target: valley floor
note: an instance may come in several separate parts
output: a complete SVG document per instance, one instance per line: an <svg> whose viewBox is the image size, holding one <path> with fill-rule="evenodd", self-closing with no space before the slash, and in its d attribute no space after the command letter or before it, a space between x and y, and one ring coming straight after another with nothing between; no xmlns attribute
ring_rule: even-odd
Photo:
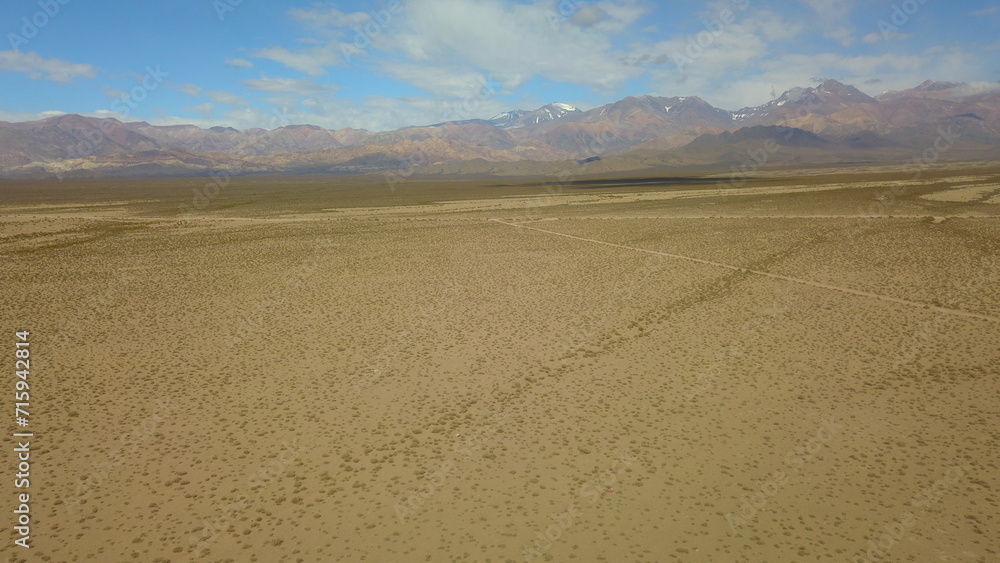
<svg viewBox="0 0 1000 563"><path fill-rule="evenodd" d="M410 179L395 185L352 177L240 178L205 195L205 179L6 184L0 188L1 323L9 352L19 329L31 331L32 554L8 541L1 550L10 561L996 561L1000 553L1000 289L1000 164L938 165L917 175L895 166L766 172L737 187L725 175L562 182ZM18 491L7 481L8 506Z"/></svg>

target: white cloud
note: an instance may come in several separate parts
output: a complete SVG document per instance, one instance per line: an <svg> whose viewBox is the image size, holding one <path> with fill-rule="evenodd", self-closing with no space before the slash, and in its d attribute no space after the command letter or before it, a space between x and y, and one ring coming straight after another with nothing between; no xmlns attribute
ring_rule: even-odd
<svg viewBox="0 0 1000 563"><path fill-rule="evenodd" d="M487 118L510 109L506 101L500 97L486 96L471 96L464 100L444 99L424 96L399 98L384 96L369 96L359 103L348 100L330 99L318 99L308 100L301 105L305 111L297 118L332 129L348 127L363 128L375 131L387 131L410 125L417 126L456 120L479 118Z"/></svg>
<svg viewBox="0 0 1000 563"><path fill-rule="evenodd" d="M956 88L954 92L956 95L967 96L990 93L996 92L1000 91L1000 82L970 82L961 87Z"/></svg>
<svg viewBox="0 0 1000 563"><path fill-rule="evenodd" d="M75 78L81 77L94 78L98 69L90 64L71 63L57 59L45 59L38 53L34 51L26 53L16 50L0 51L0 71L9 71L27 74L33 80L42 79L65 83L71 82Z"/></svg>
<svg viewBox="0 0 1000 563"><path fill-rule="evenodd" d="M777 13L769 10L758 10L751 13L743 20L736 22L745 28L745 33L756 33L768 42L786 41L801 36L807 29L802 23L788 20Z"/></svg>
<svg viewBox="0 0 1000 563"><path fill-rule="evenodd" d="M157 125L193 124L200 127L229 126L239 129L260 128L270 129L291 124L313 124L330 129L359 128L375 131L388 131L407 126L419 126L459 119L487 118L510 109L508 102L503 98L490 96L472 97L466 100L449 100L428 96L402 97L370 96L358 101L326 96L319 96L303 99L293 96L290 104L283 103L282 93L268 100L271 105L261 107L251 106L236 108L224 111L215 105L210 116L204 111L209 109L207 104L184 107L186 111L201 112L198 116L161 116L146 120ZM534 101L528 107L539 107L541 103Z"/></svg>
<svg viewBox="0 0 1000 563"><path fill-rule="evenodd" d="M856 0L799 0L815 11L819 19L817 24L824 29L823 37L833 39L845 46L851 46L855 41L850 19Z"/></svg>
<svg viewBox="0 0 1000 563"><path fill-rule="evenodd" d="M105 96L111 99L121 99L129 95L126 91L120 89L114 88L105 85L103 89Z"/></svg>
<svg viewBox="0 0 1000 563"><path fill-rule="evenodd" d="M590 86L602 89L612 89L641 74L640 69L619 63L624 53L616 51L612 38L648 12L648 5L634 0L602 1L564 17L555 11L551 2L513 4L499 0L484 0L473 2L462 0L426 0L419 3L408 4L405 12L373 47L401 55L405 64L385 63L382 70L402 80L414 79L413 65L424 65L427 73L434 73L431 67L460 69L462 75L477 72L493 75L507 89L516 89L535 77ZM436 88L433 92L441 94L442 88ZM451 95L462 96L460 90Z"/></svg>
<svg viewBox="0 0 1000 563"><path fill-rule="evenodd" d="M814 85L816 76L834 77L874 95L886 89L900 90L913 87L927 78L958 81L978 73L978 59L971 53L949 47L912 55L887 54L862 56L847 56L836 53L771 53L755 20L749 19L731 38L733 44L719 43L723 48L716 54L707 53L692 68L687 81L677 84L675 72L670 67L651 70L665 73L657 93L665 95L699 95L718 107L733 109L764 103L774 97L772 90L778 93L796 86ZM243 82L247 87L270 96L266 101L286 115L288 120L278 121L269 107L244 106L226 111L214 107L210 118L206 112L197 119L174 117L149 120L158 124L192 123L204 127L223 125L244 129L255 127L272 128L291 123L309 123L332 129L353 127L383 132L408 125L424 125L451 120L483 118L511 109L509 98L501 95L499 83L488 85L497 95L482 87L483 74L465 73L445 68L440 75L428 75L427 80L457 76L456 82L441 89L454 95L397 97L370 96L360 100L344 99L334 95L338 87L319 83L309 78L260 78ZM521 98L515 105L527 109L541 105L537 100ZM402 76L420 72L420 65L393 69ZM757 58L751 66L741 62L741 48ZM970 86L978 92L1000 87L994 83L980 83Z"/></svg>
<svg viewBox="0 0 1000 563"><path fill-rule="evenodd" d="M443 97L464 97L487 84L489 90L497 91L501 88L488 77L479 72L462 67L447 67L391 62L387 62L382 65L382 70L396 78L435 95Z"/></svg>
<svg viewBox="0 0 1000 563"><path fill-rule="evenodd" d="M862 41L867 44L877 44L883 40L883 35L880 33L872 32L862 37Z"/></svg>
<svg viewBox="0 0 1000 563"><path fill-rule="evenodd" d="M854 85L872 95L887 89L911 88L927 79L961 81L982 75L983 64L976 54L959 48L939 46L908 54L881 54L867 55L847 54L836 48L831 52L817 52L804 46L806 27L800 22L786 19L773 12L755 9L736 13L736 19L715 36L699 32L644 46L637 46L627 60L628 64L647 66L654 93L667 96L696 94L717 107L733 110L770 101L779 93L794 87L814 85L816 76L833 77L843 82ZM846 21L855 2L825 2L801 0L819 13ZM702 19L711 20L714 6L710 4ZM881 42L882 36L863 38L866 43ZM898 39L906 36L899 34L889 38Z"/></svg>
<svg viewBox="0 0 1000 563"><path fill-rule="evenodd" d="M658 91L664 95L689 94L712 91L714 84L721 84L737 78L754 68L769 56L775 42L790 40L801 34L805 30L801 24L785 20L773 12L765 11L736 13L732 23L726 24L715 34L704 30L639 48L628 59L628 63L652 67L649 72ZM718 11L702 14L705 19L718 18Z"/></svg>
<svg viewBox="0 0 1000 563"><path fill-rule="evenodd" d="M112 110L104 109L100 109L92 111L78 111L72 112L86 117L103 118L113 118L123 122L135 122L144 121L144 119L138 116L123 114Z"/></svg>
<svg viewBox="0 0 1000 563"><path fill-rule="evenodd" d="M598 6L584 6L570 16L569 21L581 27L590 27L607 19L610 16Z"/></svg>
<svg viewBox="0 0 1000 563"><path fill-rule="evenodd" d="M60 110L51 110L35 113L13 113L2 110L0 110L0 121L11 122L19 122L36 121L65 114L68 113Z"/></svg>
<svg viewBox="0 0 1000 563"><path fill-rule="evenodd" d="M839 81L853 85L871 96L886 90L901 90L914 87L930 77L946 81L962 81L964 77L978 75L980 66L976 56L959 48L948 48L931 54L906 55L892 54L848 56L837 53L802 54L786 54L762 60L752 72L739 77L714 77L707 79L700 77L693 91L702 92L705 100L720 108L733 109L761 104L773 99L772 90L780 92L799 86L815 85L816 76L836 77Z"/></svg>
<svg viewBox="0 0 1000 563"><path fill-rule="evenodd" d="M876 44L883 41L907 39L914 36L911 34L907 34L896 31L887 30L883 33L872 32L866 35L862 38L862 41L867 44Z"/></svg>
<svg viewBox="0 0 1000 563"><path fill-rule="evenodd" d="M186 106L182 109L189 111L192 111L198 114L202 119L213 119L215 106L209 102L192 106Z"/></svg>
<svg viewBox="0 0 1000 563"><path fill-rule="evenodd" d="M332 95L340 88L336 86L319 84L315 80L304 78L275 78L261 77L263 78L243 80L243 84L248 88L262 92L273 93L293 94L301 96Z"/></svg>
<svg viewBox="0 0 1000 563"><path fill-rule="evenodd" d="M301 22L310 24L320 28L351 28L357 26L362 26L372 20L372 16L368 13L363 12L345 13L336 8L327 6L323 7L319 6L310 9L295 8L289 11L290 15Z"/></svg>
<svg viewBox="0 0 1000 563"><path fill-rule="evenodd" d="M300 38L299 43L314 43L313 47L294 49L278 45L252 51L252 57L272 60L312 77L322 76L330 67L353 63L363 57L383 73L437 95L462 97L472 76L492 75L508 89L520 87L535 77L585 85L610 90L641 74L641 70L619 63L624 53L615 51L613 39L651 10L647 0L604 0L583 5L561 16L555 3L549 0L518 3L502 0L424 0L402 4L403 9L391 13L392 1L370 13L347 13L328 6L289 10L292 17L314 29L324 39Z"/></svg>
<svg viewBox="0 0 1000 563"><path fill-rule="evenodd" d="M193 83L168 86L193 98L183 113L196 119L160 115L157 122L194 123L202 126L273 127L274 118L269 107L283 108L295 123L314 123L328 128L361 127L379 131L456 119L484 118L513 108L532 109L552 99L535 100L567 85L576 86L580 96L596 102L649 91L664 95L698 95L727 110L762 103L789 87L814 85L816 76L834 77L863 89L909 88L928 78L959 81L986 77L989 51L956 49L950 45L924 49L934 38L892 32L887 37L851 23L855 8L865 4L856 0L800 0L786 4L755 2L745 11L733 0L711 0L681 9L646 0L406 0L402 12L374 21L370 12L344 12L328 2L287 11L293 20L302 24L303 36L285 44L259 43L224 59L225 66L238 69L258 68L279 76L264 75L207 92ZM0 68L60 82L96 74L96 68L7 51L0 53ZM420 95L403 97L388 95L344 100L329 73L338 81L363 80L367 72L378 76L380 85L393 79L419 90ZM715 35L701 24L719 19L722 8L735 11L735 20ZM712 37L691 56L687 48L706 33ZM380 0L367 6L379 13L394 0ZM911 56L884 52L885 41ZM342 77L336 74L346 63L355 67ZM360 52L353 44L358 36L366 43ZM352 59L343 58L344 45L351 46ZM679 68L675 54L689 59ZM287 68L278 73L270 60ZM683 29L689 32L675 36L672 29ZM839 48L854 43L857 51ZM366 84L351 91L366 92Z"/></svg>
<svg viewBox="0 0 1000 563"><path fill-rule="evenodd" d="M595 5L610 16L602 22L604 31L620 32L625 30L629 26L637 22L651 11L650 5L647 2L638 0L603 0L596 3Z"/></svg>
<svg viewBox="0 0 1000 563"><path fill-rule="evenodd" d="M224 105L249 105L248 101L232 93L224 91L211 91L204 93L207 97L217 104Z"/></svg>
<svg viewBox="0 0 1000 563"><path fill-rule="evenodd" d="M313 8L294 8L288 11L294 19L319 32L325 38L304 37L299 39L299 43L315 45L302 50L294 50L281 46L273 46L252 51L251 57L276 61L291 69L316 77L324 75L329 67L351 64L350 57L362 54L383 35L399 16L399 10L394 14L384 7L373 11L379 18L374 18L372 13L362 12L346 13L334 7L316 4ZM242 62L235 66L250 68L243 63L253 65L249 61L234 59Z"/></svg>
<svg viewBox="0 0 1000 563"><path fill-rule="evenodd" d="M201 92L202 88L192 83L184 83L177 86L176 87L178 90L186 94L191 97L195 97Z"/></svg>
<svg viewBox="0 0 1000 563"><path fill-rule="evenodd" d="M998 8L995 6L976 11L970 13L970 16L975 17L980 17L993 15L998 12Z"/></svg>
<svg viewBox="0 0 1000 563"><path fill-rule="evenodd" d="M227 57L224 62L227 67L236 68L253 68L254 64L250 61L242 58Z"/></svg>
<svg viewBox="0 0 1000 563"><path fill-rule="evenodd" d="M326 68L342 62L341 50L338 44L331 43L324 46L310 48L300 52L295 52L283 47L278 46L259 49L252 53L252 57L272 60L281 63L287 67L315 77L325 74Z"/></svg>

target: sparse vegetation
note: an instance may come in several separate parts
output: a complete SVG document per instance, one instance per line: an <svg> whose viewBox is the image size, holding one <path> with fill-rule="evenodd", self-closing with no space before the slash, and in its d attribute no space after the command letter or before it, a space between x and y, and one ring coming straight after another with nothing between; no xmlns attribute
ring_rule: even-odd
<svg viewBox="0 0 1000 563"><path fill-rule="evenodd" d="M211 206L180 224L172 217L191 180L49 184L10 184L0 187L0 253L4 254L2 318L30 329L45 382L37 394L46 429L37 511L46 524L37 555L52 560L282 560L440 560L446 552L460 559L523 560L522 548L563 518L558 537L542 556L557 560L845 560L909 511L916 495L936 499L892 551L893 560L922 560L933 551L990 558L1000 547L989 526L1000 514L994 489L1000 359L1000 225L996 206L977 201L940 201L920 197L977 175L995 184L1000 165L937 166L872 215L872 191L913 176L899 168L768 171L736 191L720 176L687 184L590 187L543 199L538 181L510 181L508 187L413 179L392 193L377 179L235 179ZM764 507L734 533L725 519L765 483L782 483ZM826 416L845 426L814 455L796 452ZM964 468L960 485L933 488L954 465ZM610 469L625 448L635 460L628 468ZM165 397L174 408L150 424Z"/></svg>

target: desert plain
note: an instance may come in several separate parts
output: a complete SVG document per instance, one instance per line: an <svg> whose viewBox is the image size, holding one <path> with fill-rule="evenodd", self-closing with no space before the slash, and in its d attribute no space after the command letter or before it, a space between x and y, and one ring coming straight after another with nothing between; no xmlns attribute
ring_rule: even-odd
<svg viewBox="0 0 1000 563"><path fill-rule="evenodd" d="M700 561L743 562L841 561L992 562L1000 554L1000 163L938 163L921 170L877 165L771 170L733 180L726 171L692 170L652 177L567 175L563 180L411 177L390 186L383 179L352 176L72 180L0 184L1 307L9 408L13 412L15 331L31 331L31 549L14 546L14 437L3 455L4 559L11 561L297 561Z"/></svg>

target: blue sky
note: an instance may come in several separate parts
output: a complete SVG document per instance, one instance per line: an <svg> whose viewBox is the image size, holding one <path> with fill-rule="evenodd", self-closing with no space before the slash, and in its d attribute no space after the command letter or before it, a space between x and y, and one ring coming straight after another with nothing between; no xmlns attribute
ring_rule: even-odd
<svg viewBox="0 0 1000 563"><path fill-rule="evenodd" d="M716 2L658 2L643 0L362 0L347 2L265 2L261 0L177 0L170 2L85 2L81 0L7 0L0 6L3 40L0 44L0 120L25 121L69 112L165 124L227 125L240 129L308 122L333 129L349 127L382 130L454 119L485 118L510 109L533 109L555 100L587 109L631 95L698 96L725 110L764 103L787 89L831 78L855 85L869 94L912 87L926 79L970 82L976 88L995 88L1000 80L1000 2L924 0L723 0Z"/></svg>

